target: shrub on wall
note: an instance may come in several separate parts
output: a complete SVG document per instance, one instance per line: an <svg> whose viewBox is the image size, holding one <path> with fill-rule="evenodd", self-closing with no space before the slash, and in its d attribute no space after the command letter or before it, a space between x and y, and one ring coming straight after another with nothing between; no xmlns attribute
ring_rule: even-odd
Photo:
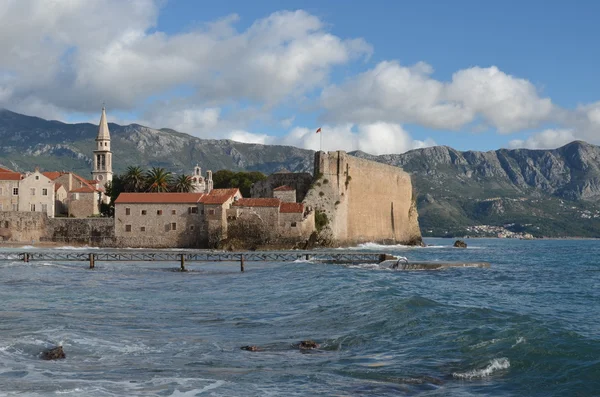
<svg viewBox="0 0 600 397"><path fill-rule="evenodd" d="M328 218L326 213L322 211L316 209L315 214L315 226L318 232L320 232L328 223Z"/></svg>

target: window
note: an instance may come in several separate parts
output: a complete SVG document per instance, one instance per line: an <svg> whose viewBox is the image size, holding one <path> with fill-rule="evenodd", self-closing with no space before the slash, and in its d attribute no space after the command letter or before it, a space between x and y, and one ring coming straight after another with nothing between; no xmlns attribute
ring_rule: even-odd
<svg viewBox="0 0 600 397"><path fill-rule="evenodd" d="M176 231L177 229L177 224L175 223L171 223L171 230Z"/></svg>
<svg viewBox="0 0 600 397"><path fill-rule="evenodd" d="M196 207L189 207L188 209L188 213L193 214L197 214L198 212L198 208Z"/></svg>
<svg viewBox="0 0 600 397"><path fill-rule="evenodd" d="M210 209L208 212L209 215L213 215L215 214L215 210L214 209Z"/></svg>
<svg viewBox="0 0 600 397"><path fill-rule="evenodd" d="M295 222L291 222L291 227L296 227L297 225L297 223Z"/></svg>
<svg viewBox="0 0 600 397"><path fill-rule="evenodd" d="M13 195L16 196L18 195L19 189L17 188L13 188Z"/></svg>
<svg viewBox="0 0 600 397"><path fill-rule="evenodd" d="M147 227L144 226L140 227L140 231L143 232L147 231L146 230L146 228Z"/></svg>
<svg viewBox="0 0 600 397"><path fill-rule="evenodd" d="M42 212L47 213L47 204L42 204L41 207Z"/></svg>
<svg viewBox="0 0 600 397"><path fill-rule="evenodd" d="M79 193L74 193L73 195L72 193L71 199L74 200L78 200L79 196Z"/></svg>
<svg viewBox="0 0 600 397"><path fill-rule="evenodd" d="M48 196L48 189L44 188L43 190L42 188L42 196Z"/></svg>
<svg viewBox="0 0 600 397"><path fill-rule="evenodd" d="M36 180L39 180L39 176L37 174L35 177Z"/></svg>
<svg viewBox="0 0 600 397"><path fill-rule="evenodd" d="M35 188L30 188L30 193L33 197L34 196L36 191Z"/></svg>
<svg viewBox="0 0 600 397"><path fill-rule="evenodd" d="M157 210L157 215L162 215L163 211L161 210Z"/></svg>
<svg viewBox="0 0 600 397"><path fill-rule="evenodd" d="M18 204L12 204L12 211L18 211Z"/></svg>
<svg viewBox="0 0 600 397"><path fill-rule="evenodd" d="M174 215L176 215L177 212L174 208L172 211L171 209L171 214Z"/></svg>
<svg viewBox="0 0 600 397"><path fill-rule="evenodd" d="M200 211L201 215L204 215L204 210L202 210Z"/></svg>
<svg viewBox="0 0 600 397"><path fill-rule="evenodd" d="M141 215L146 215L147 213L147 211L145 210L141 210Z"/></svg>
<svg viewBox="0 0 600 397"><path fill-rule="evenodd" d="M190 231L194 231L195 228L194 225L190 225Z"/></svg>
<svg viewBox="0 0 600 397"><path fill-rule="evenodd" d="M35 212L36 210L35 204L31 204L30 207L30 211Z"/></svg>
<svg viewBox="0 0 600 397"><path fill-rule="evenodd" d="M125 231L127 232L131 232L131 225L125 225Z"/></svg>
<svg viewBox="0 0 600 397"><path fill-rule="evenodd" d="M131 213L131 209L130 208L126 208L125 210L125 214L128 215L132 214Z"/></svg>

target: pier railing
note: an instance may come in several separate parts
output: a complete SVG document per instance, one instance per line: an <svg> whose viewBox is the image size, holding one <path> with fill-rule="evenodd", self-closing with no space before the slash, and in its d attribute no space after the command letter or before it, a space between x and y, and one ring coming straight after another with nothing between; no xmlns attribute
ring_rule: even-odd
<svg viewBox="0 0 600 397"><path fill-rule="evenodd" d="M371 252L316 251L251 251L239 252L207 251L167 252L163 251L151 252L146 251L136 252L64 252L53 250L51 251L36 251L19 253L9 252L0 252L0 261L10 260L27 262L36 261L61 262L66 261L76 261L89 262L90 268L94 268L96 262L152 262L156 261L163 262L178 262L184 271L186 262L239 262L243 272L244 270L244 262L290 262L302 260L329 263L338 263L342 264L355 263L377 263L383 260L391 258L389 255Z"/></svg>

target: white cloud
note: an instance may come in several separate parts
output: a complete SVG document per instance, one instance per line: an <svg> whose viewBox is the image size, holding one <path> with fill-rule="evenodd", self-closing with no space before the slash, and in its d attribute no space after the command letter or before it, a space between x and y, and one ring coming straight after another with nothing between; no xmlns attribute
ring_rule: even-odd
<svg viewBox="0 0 600 397"><path fill-rule="evenodd" d="M275 138L266 134L256 134L241 130L237 130L229 133L228 138L235 141L245 143L268 144L272 143L275 139Z"/></svg>
<svg viewBox="0 0 600 397"><path fill-rule="evenodd" d="M512 140L508 143L510 148L545 149L553 149L564 145L576 139L573 131L568 129L559 129L557 130L549 129L542 132L535 134L524 140Z"/></svg>
<svg viewBox="0 0 600 397"><path fill-rule="evenodd" d="M288 97L300 95L325 83L333 66L346 63L353 58L371 54L371 47L360 39L344 40L327 32L320 19L303 11L277 12L256 21L245 31L236 31L235 24L239 18L234 15L189 31L172 35L150 30L155 24L159 11L159 2L151 0L88 0L84 1L10 0L0 3L0 52L5 55L0 60L0 73L11 77L0 81L0 105L20 110L27 101L45 104L71 112L96 111L104 100L111 109L131 110L149 97L183 86L195 89L195 104L209 103L208 107L217 107L219 103L241 100L256 101L271 107Z"/></svg>
<svg viewBox="0 0 600 397"><path fill-rule="evenodd" d="M321 103L326 111L325 118L329 121L349 121L359 123L369 123L378 122L415 123L434 128L456 129L473 120L473 113L457 102L444 101L444 84L431 78L432 68L423 62L411 67L405 67L395 62L381 62L376 67L353 78L340 86L331 85L322 91Z"/></svg>
<svg viewBox="0 0 600 397"><path fill-rule="evenodd" d="M361 123L370 123L381 121L396 123L415 123L432 128L454 130L465 127L479 116L486 122L497 128L499 132L512 132L517 130L536 126L550 119L553 107L549 98L540 98L534 86L526 80L507 75L494 66L487 68L475 67L458 71L454 74L451 82L444 82L436 80L431 77L433 70L429 64L419 63L411 67L402 66L396 62L381 62L374 68L353 78L339 86L331 85L322 92L321 103L327 112L325 116L327 120L339 121L344 120Z"/></svg>
<svg viewBox="0 0 600 397"><path fill-rule="evenodd" d="M275 143L300 147L313 150L320 150L322 141L322 150L328 151L333 150L341 150L350 151L359 150L376 155L380 154L401 153L417 148L435 145L435 142L429 139L425 141L414 140L400 125L380 122L376 123L355 125L351 124L327 125L322 127L322 132L317 134L314 129L299 127L294 128L285 136L276 140Z"/></svg>
<svg viewBox="0 0 600 397"><path fill-rule="evenodd" d="M553 108L551 100L547 98L540 98L536 89L529 81L505 74L496 67L492 66L488 68L475 67L459 71L454 74L451 83L447 85L446 98L462 104L467 108L472 110L475 114L479 114L502 133L512 132L537 126L550 118Z"/></svg>

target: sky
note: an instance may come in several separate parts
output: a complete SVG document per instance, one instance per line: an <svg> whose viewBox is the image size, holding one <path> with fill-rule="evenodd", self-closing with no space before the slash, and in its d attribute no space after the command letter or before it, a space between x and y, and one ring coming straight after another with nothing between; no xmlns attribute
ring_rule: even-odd
<svg viewBox="0 0 600 397"><path fill-rule="evenodd" d="M374 154L400 153L427 146L446 145L462 150L494 150L500 148L553 149L577 139L600 145L600 52L598 48L600 2L541 0L491 2L471 0L270 1L120 0L2 0L0 10L0 106L19 113L66 122L97 122L104 103L109 121L121 124L137 123L154 128L170 128L202 138L294 146L316 150L361 150Z"/></svg>

